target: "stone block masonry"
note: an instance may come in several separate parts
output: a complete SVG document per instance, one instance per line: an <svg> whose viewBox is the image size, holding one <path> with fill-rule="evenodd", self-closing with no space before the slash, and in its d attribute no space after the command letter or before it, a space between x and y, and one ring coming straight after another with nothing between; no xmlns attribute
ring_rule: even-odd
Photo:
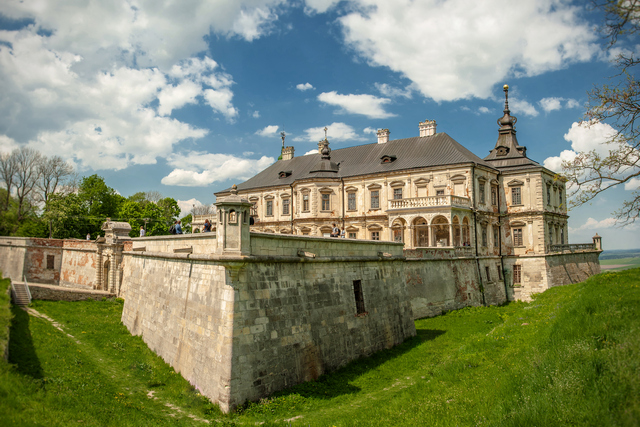
<svg viewBox="0 0 640 427"><path fill-rule="evenodd" d="M295 236L266 236L251 232L252 244L259 255L235 256L131 251L124 251L124 279L122 290L125 296L123 323L135 334L141 334L146 343L203 393L227 411L247 400L256 400L286 387L316 378L353 360L396 345L415 334L411 304L404 279L404 261L401 245L393 243L311 238ZM323 256L310 252L314 245Z"/></svg>

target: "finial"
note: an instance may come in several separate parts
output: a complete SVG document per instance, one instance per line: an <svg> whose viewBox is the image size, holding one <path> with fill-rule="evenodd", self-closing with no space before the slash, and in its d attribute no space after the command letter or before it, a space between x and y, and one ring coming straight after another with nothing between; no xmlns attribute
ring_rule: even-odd
<svg viewBox="0 0 640 427"><path fill-rule="evenodd" d="M327 138L327 134L328 128L325 126L324 130L325 134L325 141Z"/></svg>
<svg viewBox="0 0 640 427"><path fill-rule="evenodd" d="M283 148L285 147L285 137L286 135L284 131L283 131L279 134L281 135Z"/></svg>
<svg viewBox="0 0 640 427"><path fill-rule="evenodd" d="M237 185L235 184L233 184L230 191L232 195L237 195Z"/></svg>
<svg viewBox="0 0 640 427"><path fill-rule="evenodd" d="M503 91L505 92L505 106L503 112L504 114L502 118L498 119L498 123L501 128L509 127L514 130L516 121L517 123L517 119L515 116L511 116L508 104L508 93L509 87L506 83L503 87Z"/></svg>

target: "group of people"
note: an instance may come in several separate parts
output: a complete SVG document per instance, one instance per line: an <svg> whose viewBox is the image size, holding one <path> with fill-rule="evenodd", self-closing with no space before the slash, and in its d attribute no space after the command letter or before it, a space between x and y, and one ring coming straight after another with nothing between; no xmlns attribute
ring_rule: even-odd
<svg viewBox="0 0 640 427"><path fill-rule="evenodd" d="M345 238L346 236L346 232L344 227L340 228L335 224L337 223L333 223L332 226L332 231L330 235L330 237L334 237Z"/></svg>

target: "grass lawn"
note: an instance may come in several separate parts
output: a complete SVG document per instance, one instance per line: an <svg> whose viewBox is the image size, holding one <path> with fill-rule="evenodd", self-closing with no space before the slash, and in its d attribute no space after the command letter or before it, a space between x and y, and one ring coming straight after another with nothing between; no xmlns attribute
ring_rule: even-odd
<svg viewBox="0 0 640 427"><path fill-rule="evenodd" d="M553 288L529 303L513 303L500 307L466 308L443 316L416 321L418 336L395 348L352 363L337 372L287 390L257 403L246 404L234 414L223 415L146 347L139 337L131 337L120 322L121 301L104 301L67 303L36 301L32 307L60 323L64 333L47 321L14 308L10 347L12 367L0 361L0 425L205 425L203 420L211 420L213 425L369 426L466 425L544 426L549 425L640 425L640 268L613 273L607 272L576 285Z"/></svg>

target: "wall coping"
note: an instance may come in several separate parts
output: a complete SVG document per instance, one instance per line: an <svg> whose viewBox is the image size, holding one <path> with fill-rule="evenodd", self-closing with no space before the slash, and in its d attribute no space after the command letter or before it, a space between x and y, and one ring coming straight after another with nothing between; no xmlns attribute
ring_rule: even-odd
<svg viewBox="0 0 640 427"><path fill-rule="evenodd" d="M227 262L254 263L268 262L285 263L290 263L295 262L299 263L308 262L318 262L322 263L331 262L381 262L403 261L408 260L403 256L355 256L351 257L345 256L317 257L313 258L292 256L280 256L276 255L264 256L253 256L206 254L173 253L142 251L123 251L123 255L127 255L140 258L144 257L196 261L207 261L223 263Z"/></svg>

